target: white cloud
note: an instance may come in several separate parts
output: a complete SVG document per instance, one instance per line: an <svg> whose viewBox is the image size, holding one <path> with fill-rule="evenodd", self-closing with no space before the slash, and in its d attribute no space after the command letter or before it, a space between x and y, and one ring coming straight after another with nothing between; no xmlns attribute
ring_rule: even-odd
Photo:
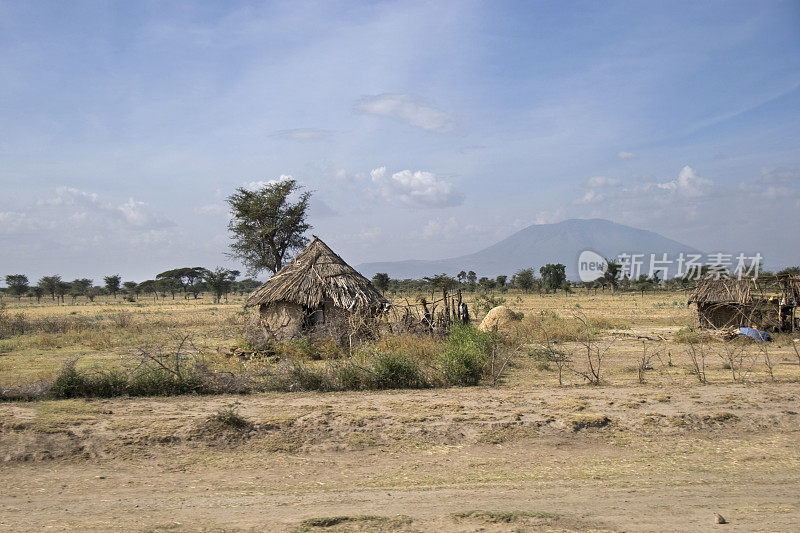
<svg viewBox="0 0 800 533"><path fill-rule="evenodd" d="M386 166L382 166L372 170L370 174L372 181L378 188L378 192L386 201L408 207L423 208L438 208L458 205L463 202L463 195L449 182L430 172L420 171L403 170L388 176L386 170Z"/></svg>
<svg viewBox="0 0 800 533"><path fill-rule="evenodd" d="M667 182L658 184L657 187L664 190L674 191L680 194L688 196L701 196L706 188L711 185L710 181L698 176L692 167L686 165L681 170L678 175L677 179Z"/></svg>
<svg viewBox="0 0 800 533"><path fill-rule="evenodd" d="M395 118L426 130L442 133L452 131L455 126L455 121L448 113L421 103L408 94L381 94L364 96L356 103L355 108L357 112Z"/></svg>
<svg viewBox="0 0 800 533"><path fill-rule="evenodd" d="M144 202L135 201L132 197L127 202L118 207L119 210L123 215L127 222L134 226L145 226L148 222L148 217L145 210L146 206Z"/></svg>
<svg viewBox="0 0 800 533"><path fill-rule="evenodd" d="M609 178L601 176L596 176L590 178L586 181L584 185L590 188L611 187L615 187L621 185L621 180L617 178Z"/></svg>
<svg viewBox="0 0 800 533"><path fill-rule="evenodd" d="M273 185L281 182L294 179L293 175L282 174L279 178L271 180L262 180L246 182L243 184L244 188L251 191L255 191L269 185Z"/></svg>
<svg viewBox="0 0 800 533"><path fill-rule="evenodd" d="M626 151L622 151L618 152L617 157L620 159L626 160L635 158L636 156L634 153Z"/></svg>
<svg viewBox="0 0 800 533"><path fill-rule="evenodd" d="M738 186L741 190L754 195L758 195L771 200L775 200L786 197L792 197L800 192L800 171L791 169L774 168L770 167L763 170L760 177L756 180L746 183L742 183Z"/></svg>
<svg viewBox="0 0 800 533"><path fill-rule="evenodd" d="M362 181L366 178L366 174L364 172L360 172L352 173L343 168L341 168L328 172L334 179L338 181L352 184L358 182Z"/></svg>
<svg viewBox="0 0 800 533"><path fill-rule="evenodd" d="M451 217L443 222L439 219L430 219L423 228L422 234L425 239L440 238L448 238L452 236L456 229L458 229L458 224L455 219L455 218Z"/></svg>
<svg viewBox="0 0 800 533"><path fill-rule="evenodd" d="M595 190L590 190L585 193L584 196L575 201L574 203L579 204L587 204L599 202L605 199L606 195L602 194L598 194Z"/></svg>
<svg viewBox="0 0 800 533"><path fill-rule="evenodd" d="M17 211L0 211L0 234L11 235L22 233L24 229L30 225L30 221L25 213Z"/></svg>
<svg viewBox="0 0 800 533"><path fill-rule="evenodd" d="M66 186L56 188L56 194L54 197L41 199L37 200L37 205L42 206L80 205L87 205L96 204L99 196L95 193L90 193Z"/></svg>
<svg viewBox="0 0 800 533"><path fill-rule="evenodd" d="M116 232L135 232L154 230L172 227L175 223L150 207L146 203L132 198L118 206L102 201L96 193L91 193L70 187L58 187L53 197L38 199L34 204L13 212L0 212L0 221L5 234L36 234L40 232L48 232L54 235L63 233L66 240L83 238L98 242Z"/></svg>

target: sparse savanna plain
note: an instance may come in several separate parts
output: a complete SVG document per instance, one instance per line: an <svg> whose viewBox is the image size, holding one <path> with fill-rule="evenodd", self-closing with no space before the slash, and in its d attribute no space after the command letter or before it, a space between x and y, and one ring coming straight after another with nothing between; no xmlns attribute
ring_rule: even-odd
<svg viewBox="0 0 800 533"><path fill-rule="evenodd" d="M796 531L800 526L800 453L797 449L800 400L797 338L778 333L770 344L721 340L693 330L693 315L683 292L609 293L580 290L571 294L496 293L520 318L503 326L478 386L450 386L437 377L439 358L449 342L446 338L399 336L374 340L346 350L298 344L277 353L251 355L243 339L250 315L238 297L215 305L210 298L125 301L103 298L70 306L5 299L4 320L18 325L0 340L0 386L8 398L25 391L30 399L0 402L1 527L6 530L283 531L497 531L581 530L638 531L729 530ZM127 372L142 363L142 354L171 353L181 341L186 358L199 358L214 376L260 376L292 362L323 374L346 358L367 365L372 354L390 351L413 361L422 377L413 388L364 387L360 390L314 390L300 382L254 389L245 394L194 394L57 399L35 393L46 389L71 361L80 373ZM602 354L589 367L586 352ZM579 333L591 329L590 347ZM468 304L475 310L475 293L467 293ZM714 512L730 523L716 526Z"/></svg>

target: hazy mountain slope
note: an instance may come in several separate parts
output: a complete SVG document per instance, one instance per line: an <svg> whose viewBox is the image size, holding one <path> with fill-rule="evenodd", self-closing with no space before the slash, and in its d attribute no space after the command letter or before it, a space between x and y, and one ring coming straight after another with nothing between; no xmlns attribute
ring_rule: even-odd
<svg viewBox="0 0 800 533"><path fill-rule="evenodd" d="M480 276L495 276L501 274L512 274L521 268L532 267L538 268L547 263L564 263L569 278L577 279L577 262L579 254L585 250L592 250L605 257L611 257L623 252L632 253L668 253L670 258L675 258L679 252L701 253L698 250L650 231L635 228L600 219L572 219L554 224L532 225L491 246L472 254L442 260L414 260L391 262L362 263L355 268L369 278L377 272L385 272L394 278L417 278L438 273L456 274L462 270L473 270Z"/></svg>

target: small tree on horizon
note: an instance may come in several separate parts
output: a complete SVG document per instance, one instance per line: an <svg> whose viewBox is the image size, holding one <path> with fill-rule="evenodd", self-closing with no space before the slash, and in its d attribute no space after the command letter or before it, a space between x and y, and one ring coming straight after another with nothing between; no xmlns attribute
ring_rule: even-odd
<svg viewBox="0 0 800 533"><path fill-rule="evenodd" d="M470 270L467 274L466 278L467 282L474 291L478 278L477 275L474 271Z"/></svg>
<svg viewBox="0 0 800 533"><path fill-rule="evenodd" d="M525 268L527 269L522 269L516 273L515 278L515 282L516 286L522 290L523 292L528 293L532 291L535 285L535 277L533 268Z"/></svg>
<svg viewBox="0 0 800 533"><path fill-rule="evenodd" d="M13 295L17 297L18 301L29 290L29 279L23 274L11 274L5 276L5 281L8 287L8 291Z"/></svg>
<svg viewBox="0 0 800 533"><path fill-rule="evenodd" d="M130 299L133 299L141 290L137 290L138 284L133 281L127 281L122 284L124 290Z"/></svg>
<svg viewBox="0 0 800 533"><path fill-rule="evenodd" d="M53 275L51 276L45 276L41 278L37 283L38 286L42 288L45 293L51 295L51 297L54 301L56 299L56 295L58 291L58 284L61 283L61 276L57 275Z"/></svg>
<svg viewBox="0 0 800 533"><path fill-rule="evenodd" d="M117 292L120 290L121 282L121 277L118 273L114 275L106 276L104 279L105 286L109 293L113 295L114 299L116 299Z"/></svg>
<svg viewBox="0 0 800 533"><path fill-rule="evenodd" d="M388 290L390 283L390 276L386 273L377 273L373 276L372 281L373 285L383 294Z"/></svg>
<svg viewBox="0 0 800 533"><path fill-rule="evenodd" d="M219 303L223 295L227 295L230 290L233 283L240 273L238 270L229 270L221 267L217 267L212 271L206 269L203 279L207 286L211 291L214 297L214 302Z"/></svg>
<svg viewBox="0 0 800 533"><path fill-rule="evenodd" d="M552 289L555 293L559 288L563 288L566 281L565 265L559 263L557 264L547 264L541 267L540 271L542 282L547 289Z"/></svg>
<svg viewBox="0 0 800 533"><path fill-rule="evenodd" d="M37 303L38 303L42 300L41 299L45 292L43 288L37 285L30 287L29 295L34 298L36 298Z"/></svg>

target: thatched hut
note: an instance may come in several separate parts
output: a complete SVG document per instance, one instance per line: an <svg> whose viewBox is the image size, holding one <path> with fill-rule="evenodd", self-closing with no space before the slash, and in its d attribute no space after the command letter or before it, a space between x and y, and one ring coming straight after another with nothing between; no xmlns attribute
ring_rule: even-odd
<svg viewBox="0 0 800 533"><path fill-rule="evenodd" d="M800 278L788 275L741 279L733 278L705 279L699 280L688 301L696 305L698 327L705 328L750 327L771 331L794 331L798 326L795 316L797 304L800 300Z"/></svg>
<svg viewBox="0 0 800 533"><path fill-rule="evenodd" d="M269 336L281 340L296 338L315 330L325 330L334 334L344 331L356 317L363 318L374 317L388 305L388 301L378 292L368 280L349 265L318 238L314 237L313 241L292 261L252 293L246 301L246 307L259 307L260 323Z"/></svg>

